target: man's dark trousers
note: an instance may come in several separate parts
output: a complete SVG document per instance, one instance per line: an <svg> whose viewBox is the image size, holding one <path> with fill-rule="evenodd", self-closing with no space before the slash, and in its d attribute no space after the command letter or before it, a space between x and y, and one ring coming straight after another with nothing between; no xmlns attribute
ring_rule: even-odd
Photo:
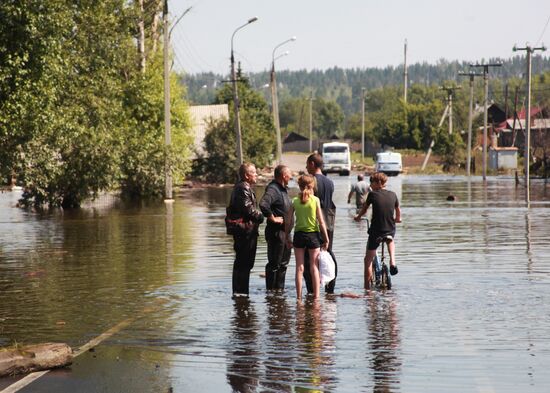
<svg viewBox="0 0 550 393"><path fill-rule="evenodd" d="M265 269L266 277L266 286L267 290L285 289L285 279L287 268L291 255L291 249L287 247L286 238L286 232L282 229L276 229L268 228L266 230L267 252L268 262Z"/></svg>
<svg viewBox="0 0 550 393"><path fill-rule="evenodd" d="M254 265L256 253L258 233L254 230L252 233L244 234L234 235L234 248L236 255L233 267L232 286L233 294L237 293L242 294L249 294L249 284L250 272Z"/></svg>

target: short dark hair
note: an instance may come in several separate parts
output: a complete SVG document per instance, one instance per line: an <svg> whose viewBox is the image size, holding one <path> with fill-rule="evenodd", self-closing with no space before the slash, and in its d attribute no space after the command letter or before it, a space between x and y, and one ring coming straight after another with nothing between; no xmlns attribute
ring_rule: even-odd
<svg viewBox="0 0 550 393"><path fill-rule="evenodd" d="M363 181L364 179L364 175L362 174L358 174L357 177L358 181Z"/></svg>
<svg viewBox="0 0 550 393"><path fill-rule="evenodd" d="M285 170L285 169L289 168L285 165L283 164L281 164L277 166L274 171L274 178L276 179L280 179L282 176Z"/></svg>
<svg viewBox="0 0 550 393"><path fill-rule="evenodd" d="M244 180L245 178L245 174L249 171L251 167L255 167L253 166L255 165L249 162L244 162L244 163L240 165L238 172L240 180Z"/></svg>
<svg viewBox="0 0 550 393"><path fill-rule="evenodd" d="M318 153L312 153L307 159L306 163L313 162L315 168L322 168L323 166L323 160L322 156Z"/></svg>

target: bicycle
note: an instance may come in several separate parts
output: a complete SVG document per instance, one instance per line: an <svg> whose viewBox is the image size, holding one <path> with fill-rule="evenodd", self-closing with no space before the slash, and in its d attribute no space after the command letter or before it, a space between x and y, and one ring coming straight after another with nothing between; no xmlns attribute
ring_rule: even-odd
<svg viewBox="0 0 550 393"><path fill-rule="evenodd" d="M373 261L373 270L374 272L372 282L375 286L382 289L386 289L390 290L392 287L391 277L388 266L385 262L385 255L384 248L388 248L388 255L389 253L389 243L393 241L393 237L390 235L386 235L381 237L377 238L377 242L381 243L381 257L378 256L378 251L376 254Z"/></svg>
<svg viewBox="0 0 550 393"><path fill-rule="evenodd" d="M371 283L374 286L381 289L386 289L390 290L392 287L390 271L389 267L385 261L385 253L384 249L387 248L387 254L391 256L389 249L389 245L393 240L393 236L388 234L377 238L377 242L381 245L381 252L377 251L373 260L373 274ZM351 218L356 216L352 213L357 210L353 208L348 208L348 214ZM361 218L367 222L367 233L370 226L370 221L365 215Z"/></svg>
<svg viewBox="0 0 550 393"><path fill-rule="evenodd" d="M381 244L381 248L380 257L378 251L377 251L373 260L373 269L372 284L377 288L390 290L392 287L391 277L388 266L385 262L385 254L384 249L387 248L388 255L391 257L389 250L389 243L393 242L393 237L389 234L377 238L377 242ZM367 221L367 228L370 228L370 223L371 222Z"/></svg>

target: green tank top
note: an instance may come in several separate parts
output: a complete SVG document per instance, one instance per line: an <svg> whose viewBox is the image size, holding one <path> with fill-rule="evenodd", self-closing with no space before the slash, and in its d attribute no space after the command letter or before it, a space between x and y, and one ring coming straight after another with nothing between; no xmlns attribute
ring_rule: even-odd
<svg viewBox="0 0 550 393"><path fill-rule="evenodd" d="M320 207L320 202L318 198L312 195L305 204L302 204L299 197L294 197L292 201L293 206L295 211L296 220L295 221L295 232L320 232L316 214L318 204Z"/></svg>

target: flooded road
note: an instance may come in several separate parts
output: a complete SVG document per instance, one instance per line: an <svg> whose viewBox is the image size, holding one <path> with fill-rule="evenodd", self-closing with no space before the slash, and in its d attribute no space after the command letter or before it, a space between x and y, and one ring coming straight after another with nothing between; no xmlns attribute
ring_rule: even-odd
<svg viewBox="0 0 550 393"><path fill-rule="evenodd" d="M30 213L13 207L19 196L16 192L0 194L0 346L16 343L66 342L76 349L108 331L94 351L84 351L69 369L54 371L23 388L21 392L271 392L331 391L343 392L547 392L550 385L550 197L550 186L540 181L532 181L530 210L525 207L523 188L515 188L514 178L489 178L486 188L479 178L403 176L391 179L388 188L397 192L401 202L403 223L397 225L396 256L399 269L392 291L362 291L363 258L366 241L366 222L356 223L350 217L347 195L353 177L334 177L337 212L334 246L339 265L335 297L322 297L319 303L295 303L293 256L287 276L285 294L266 294L262 273L267 259L265 243L261 235L255 267L251 275L250 299L231 300L232 239L225 234L223 218L230 189L191 190L177 195L174 205L157 204L128 207L109 197L76 212ZM4 378L0 380L0 392L17 378ZM360 295L357 299L337 296L343 291ZM452 203L445 200L450 193L457 198Z"/></svg>

